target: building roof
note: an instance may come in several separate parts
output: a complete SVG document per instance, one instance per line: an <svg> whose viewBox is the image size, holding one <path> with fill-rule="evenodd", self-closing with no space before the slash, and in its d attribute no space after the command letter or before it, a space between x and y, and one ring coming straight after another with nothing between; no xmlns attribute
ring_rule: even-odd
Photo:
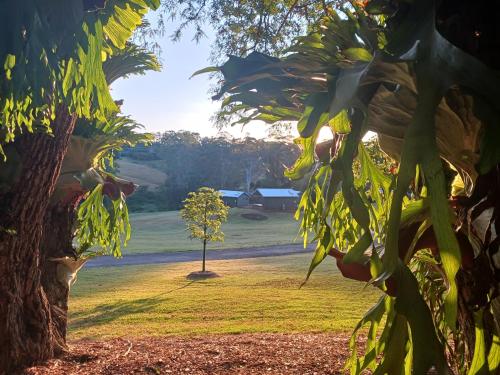
<svg viewBox="0 0 500 375"><path fill-rule="evenodd" d="M263 197L270 197L291 198L296 198L300 197L301 193L301 192L293 189L289 189L269 188L259 188L254 192L259 194Z"/></svg>
<svg viewBox="0 0 500 375"><path fill-rule="evenodd" d="M221 195L223 197L238 198L243 195L247 195L248 194L242 191L224 190L219 190L219 192Z"/></svg>

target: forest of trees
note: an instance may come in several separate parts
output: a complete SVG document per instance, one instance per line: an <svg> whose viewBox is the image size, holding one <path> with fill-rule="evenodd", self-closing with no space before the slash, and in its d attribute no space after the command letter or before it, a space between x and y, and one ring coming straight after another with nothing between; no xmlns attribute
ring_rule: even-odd
<svg viewBox="0 0 500 375"><path fill-rule="evenodd" d="M145 186L140 186L137 192L128 199L128 203L130 211L178 210L188 193L204 186L220 189L240 190L249 192L258 187L293 187L299 189L304 187L305 181L292 181L284 176L284 171L293 164L299 153L299 147L288 138L265 140L248 137L244 138L234 138L224 133L216 137L202 137L197 133L186 131L167 131L158 135L152 145L125 149L118 157L130 159L136 163L148 165L165 173L167 177L164 184L157 189L151 189ZM119 171L120 165L119 159L117 165Z"/></svg>

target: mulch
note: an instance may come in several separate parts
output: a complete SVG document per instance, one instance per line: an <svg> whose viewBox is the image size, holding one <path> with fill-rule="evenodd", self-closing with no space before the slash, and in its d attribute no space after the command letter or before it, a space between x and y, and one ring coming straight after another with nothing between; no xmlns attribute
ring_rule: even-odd
<svg viewBox="0 0 500 375"><path fill-rule="evenodd" d="M43 365L27 369L24 374L37 375L48 374L52 375L65 374L211 374L298 374L303 375L344 374L343 367L349 355L349 334L237 334L233 335L213 335L182 337L174 336L133 339L122 338L100 341L80 340L69 343L69 352L59 359L52 360Z"/></svg>
<svg viewBox="0 0 500 375"><path fill-rule="evenodd" d="M221 277L218 274L212 271L194 271L196 272L192 272L186 276L186 279L191 280L202 280Z"/></svg>

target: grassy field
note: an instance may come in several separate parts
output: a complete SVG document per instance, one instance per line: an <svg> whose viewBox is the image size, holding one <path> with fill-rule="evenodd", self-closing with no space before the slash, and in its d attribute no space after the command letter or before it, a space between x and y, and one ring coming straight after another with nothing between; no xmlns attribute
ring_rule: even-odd
<svg viewBox="0 0 500 375"><path fill-rule="evenodd" d="M233 208L230 212L228 222L223 225L226 240L222 243L213 243L208 245L208 249L243 248L293 243L297 237L298 231L298 222L294 220L292 213L276 212L264 213L269 219L260 221L246 219L241 216L242 213L257 212L249 209ZM124 254L141 253L152 253L176 251L197 250L201 248L201 242L188 239L184 223L181 219L178 211L169 211L167 212L143 213L131 214L132 232L132 237L128 245L124 250ZM296 243L300 243L299 237Z"/></svg>
<svg viewBox="0 0 500 375"><path fill-rule="evenodd" d="M218 273L220 278L194 282L186 280L185 275L200 268L199 262L158 265L84 269L80 273L76 283L71 290L69 338L105 338L121 336L137 337L142 336L180 334L263 332L330 332L350 330L358 320L378 298L379 293L372 288L363 289L363 284L344 279L336 269L332 260L328 259L322 264L303 288L299 289L307 270L310 255L303 254L281 257L209 262L207 268Z"/></svg>
<svg viewBox="0 0 500 375"><path fill-rule="evenodd" d="M143 163L136 163L132 160L125 158L117 160L117 166L119 171L118 175L122 178L129 180L141 186L146 186L151 189L156 189L165 182L166 178L167 177L165 173L155 168L153 168Z"/></svg>

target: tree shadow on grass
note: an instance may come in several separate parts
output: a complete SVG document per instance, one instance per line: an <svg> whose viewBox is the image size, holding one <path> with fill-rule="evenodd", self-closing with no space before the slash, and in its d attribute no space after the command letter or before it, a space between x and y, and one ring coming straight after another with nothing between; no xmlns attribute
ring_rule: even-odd
<svg viewBox="0 0 500 375"><path fill-rule="evenodd" d="M70 329L83 329L107 324L124 316L150 311L161 304L165 305L168 300L167 295L174 292L188 287L197 281L193 280L179 287L167 291L151 297L100 304L91 309L81 311L70 314Z"/></svg>

